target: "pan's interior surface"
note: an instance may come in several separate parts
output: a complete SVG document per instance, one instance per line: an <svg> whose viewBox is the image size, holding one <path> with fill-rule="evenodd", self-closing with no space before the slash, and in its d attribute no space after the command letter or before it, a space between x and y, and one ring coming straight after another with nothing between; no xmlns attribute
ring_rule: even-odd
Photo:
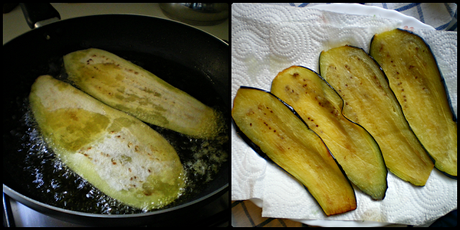
<svg viewBox="0 0 460 230"><path fill-rule="evenodd" d="M28 108L27 98L32 84L39 75L48 74L60 79L62 71L62 56L72 51L94 47L112 52L150 71L176 87L188 93L202 102L223 112L227 123L230 121L228 108L230 108L229 81L229 52L228 45L205 33L184 25L166 20L130 15L102 15L66 20L31 31L4 45L4 68L3 101L5 106L3 116L3 161L4 169L3 178L4 184L21 194L44 203L71 210L93 213L122 214L138 213L143 212L123 205L104 195L80 177L70 171L54 157L52 150L48 149L40 137ZM228 187L229 160L217 163L216 158L223 158L230 153L229 134L228 127L223 137L210 143L199 139L193 139L175 132L150 125L169 140L178 153L191 181L185 194L165 209L194 203ZM216 155L212 159L206 154L196 154L196 150L207 149Z"/></svg>

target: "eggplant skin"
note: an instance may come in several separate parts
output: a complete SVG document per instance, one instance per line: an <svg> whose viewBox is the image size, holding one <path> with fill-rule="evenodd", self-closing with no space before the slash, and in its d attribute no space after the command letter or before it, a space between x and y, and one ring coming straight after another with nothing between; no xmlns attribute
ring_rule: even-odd
<svg viewBox="0 0 460 230"><path fill-rule="evenodd" d="M252 142L251 146L257 145L256 152L263 151L262 157L267 157L278 166L287 172L303 184L318 203L327 216L344 213L356 209L356 200L353 188L319 136L307 127L302 119L296 115L292 108L269 92L253 88L240 87L234 99L232 114L233 121L241 132Z"/></svg>
<svg viewBox="0 0 460 230"><path fill-rule="evenodd" d="M385 75L373 58L360 48L349 46L341 46L322 52L320 56L320 74L340 95L345 103L343 114L348 118L364 127L376 140L382 152L387 168L398 177L416 186L424 186L430 175L434 165L427 153L409 126L402 112L400 105L389 86Z"/></svg>
<svg viewBox="0 0 460 230"><path fill-rule="evenodd" d="M176 152L166 139L141 121L123 112L114 109L108 106L66 83L47 75L38 77L33 85L29 96L30 106L35 119L39 127L40 132L47 144L54 152L58 158L72 170L107 195L127 205L145 210L162 208L175 200L183 193L185 184L185 172Z"/></svg>
<svg viewBox="0 0 460 230"><path fill-rule="evenodd" d="M70 81L80 89L110 106L125 112L145 122L165 128L197 138L213 139L224 130L225 123L222 114L218 111L207 106L188 94L173 86L146 70L109 52L91 47L90 49L75 51L64 56L64 65Z"/></svg>
<svg viewBox="0 0 460 230"><path fill-rule="evenodd" d="M415 34L404 30L396 29L374 35L371 45L370 54L380 65L388 78L389 84L400 104L403 112L411 128L429 154L435 162L435 167L440 171L451 176L457 177L457 123L451 108L445 86L434 56L431 51L429 46L424 42L422 38Z"/></svg>
<svg viewBox="0 0 460 230"><path fill-rule="evenodd" d="M319 75L315 72L305 67L297 66L292 66L278 73L272 83L271 92L294 108L299 114L302 119L306 122L310 129L320 136L334 157L344 170L349 180L365 193L375 200L383 200L387 188L387 171L385 163L379 147L377 143L369 133L361 126L349 120L342 114L344 102L334 89Z"/></svg>

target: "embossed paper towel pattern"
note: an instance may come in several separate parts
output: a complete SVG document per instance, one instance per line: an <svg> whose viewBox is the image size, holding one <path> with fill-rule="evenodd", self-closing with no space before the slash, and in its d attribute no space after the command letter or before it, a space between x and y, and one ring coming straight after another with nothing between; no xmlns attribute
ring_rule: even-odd
<svg viewBox="0 0 460 230"><path fill-rule="evenodd" d="M374 34L398 27L403 28L402 21L371 16L343 14L313 9L257 4L232 4L232 99L241 85L249 86L270 90L271 82L278 72L292 65L302 65L317 71L319 54L323 50L346 44L357 46L368 52L371 38ZM355 187L358 208L354 211L335 216L326 217L317 203L301 184L280 169L260 158L232 129L232 199L236 200L256 198L261 200L264 217L290 218L299 220L314 219L371 221L417 225L432 221L457 207L457 181L444 176L438 170L433 170L425 187L415 187L401 180L392 174L388 174L388 189L384 201L374 201ZM420 31L415 30L416 33L423 37L431 47L437 59L439 66L448 86L448 90L456 112L457 48L456 32Z"/></svg>

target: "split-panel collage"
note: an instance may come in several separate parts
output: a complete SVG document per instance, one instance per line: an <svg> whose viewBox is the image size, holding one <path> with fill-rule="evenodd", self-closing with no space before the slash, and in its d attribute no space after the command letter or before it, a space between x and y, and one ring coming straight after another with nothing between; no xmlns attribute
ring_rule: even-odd
<svg viewBox="0 0 460 230"><path fill-rule="evenodd" d="M112 226L171 227L457 227L457 3L242 3L225 2L221 3L3 3L3 105L3 227L108 227Z"/></svg>

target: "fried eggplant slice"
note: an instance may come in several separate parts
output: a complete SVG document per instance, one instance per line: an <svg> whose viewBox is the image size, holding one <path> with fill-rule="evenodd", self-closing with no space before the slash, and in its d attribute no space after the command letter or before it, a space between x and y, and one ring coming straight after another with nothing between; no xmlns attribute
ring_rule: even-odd
<svg viewBox="0 0 460 230"><path fill-rule="evenodd" d="M262 153L255 149L262 156L267 157L273 162L291 175L304 185L321 207L327 216L343 213L356 209L356 200L353 188L319 136L314 133L293 111L280 100L272 94L258 89L241 87L238 91L234 101L232 116L237 127L250 141L260 149Z"/></svg>
<svg viewBox="0 0 460 230"><path fill-rule="evenodd" d="M64 56L65 69L68 75L68 79L80 89L112 107L128 113L145 122L162 127L197 138L214 138L221 132L223 124L221 114L214 109L207 106L188 94L169 84L150 72L114 54L103 50L91 48L86 50L75 51Z"/></svg>
<svg viewBox="0 0 460 230"><path fill-rule="evenodd" d="M32 112L46 143L62 161L72 170L107 195L133 207L146 210L161 208L171 203L183 193L185 182L184 169L176 152L166 139L141 121L133 117L106 105L68 84L46 75L38 78L32 86L29 99Z"/></svg>
<svg viewBox="0 0 460 230"><path fill-rule="evenodd" d="M344 115L348 118L364 127L376 140L382 152L387 168L398 177L417 186L424 186L429 177L434 165L423 147L409 126L397 100L389 86L385 75L381 70L379 66L365 51L360 48L349 46L341 46L322 52L320 56L320 74L339 94L345 102Z"/></svg>
<svg viewBox="0 0 460 230"><path fill-rule="evenodd" d="M397 29L375 35L371 43L370 54L381 66L389 80L389 84L402 107L402 110L411 128L429 154L434 159L436 168L442 172L455 177L457 176L457 123L452 111L450 105L444 82L439 70L435 59L428 45L424 42L422 38L408 31Z"/></svg>
<svg viewBox="0 0 460 230"><path fill-rule="evenodd" d="M350 181L354 184L362 191L370 196L375 200L380 200L384 198L387 187L387 170L379 147L377 143L369 133L362 127L346 118L342 113L344 102L331 86L329 86L325 80L315 72L307 68L299 66L292 66L280 72L272 82L271 92L294 108L302 118L315 133L319 135L335 158L342 167Z"/></svg>

